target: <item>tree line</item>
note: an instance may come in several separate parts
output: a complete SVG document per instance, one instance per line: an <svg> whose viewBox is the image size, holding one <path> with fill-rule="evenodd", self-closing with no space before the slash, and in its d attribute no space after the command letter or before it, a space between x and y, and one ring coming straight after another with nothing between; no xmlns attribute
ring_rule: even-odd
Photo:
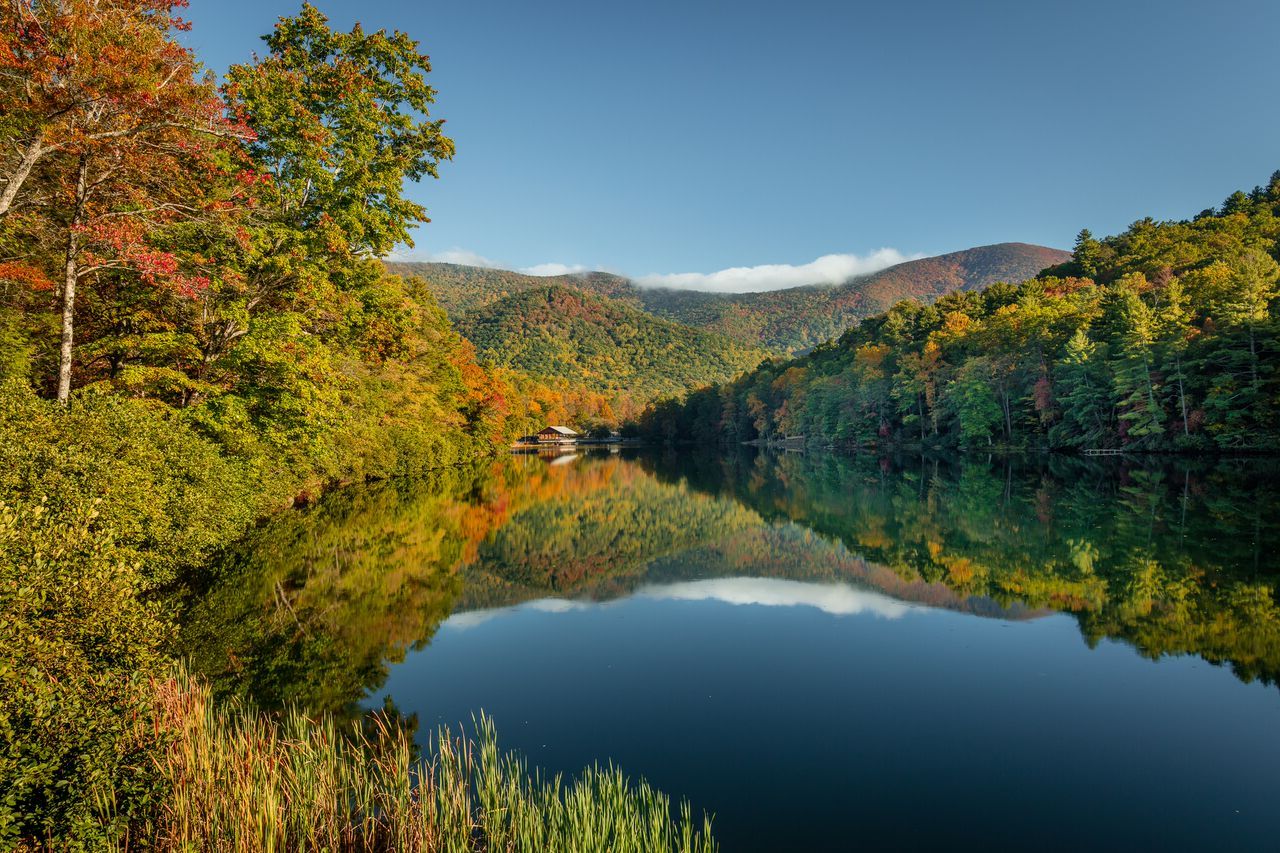
<svg viewBox="0 0 1280 853"><path fill-rule="evenodd" d="M1119 235L1100 240L1080 231L1072 259L1022 284L996 284L982 291L949 293L933 303L905 300L801 358L771 360L743 377L650 407L633 428L658 440L733 443L797 436L825 445L898 445L1202 451L1280 450L1280 264L1280 175L1278 171L1265 186L1233 194L1221 205L1182 222L1141 220Z"/></svg>

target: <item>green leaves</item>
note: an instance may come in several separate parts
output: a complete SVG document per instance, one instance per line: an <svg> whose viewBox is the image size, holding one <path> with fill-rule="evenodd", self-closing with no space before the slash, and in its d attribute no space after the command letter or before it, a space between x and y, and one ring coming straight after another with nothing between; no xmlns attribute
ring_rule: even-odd
<svg viewBox="0 0 1280 853"><path fill-rule="evenodd" d="M984 291L947 294L928 307L907 301L862 322L838 340L788 364L769 364L714 391L733 399L709 429L706 409L658 405L646 420L652 434L688 437L712 435L726 441L775 437L781 428L820 443L949 445L1151 450L1232 449L1271 450L1280 448L1280 187L1274 179L1268 188L1231 196L1223 212L1211 211L1189 222L1138 221L1122 234L1097 241L1086 229L1078 235L1075 259L1021 285L995 284ZM801 370L804 380L770 386L787 369Z"/></svg>
<svg viewBox="0 0 1280 853"><path fill-rule="evenodd" d="M723 381L758 363L765 353L717 334L695 331L676 323L654 317L623 302L559 286L546 286L511 295L465 317L461 329L486 362L523 370L536 377L567 380L572 385L618 397L629 397L642 403L661 395L679 394L715 381Z"/></svg>
<svg viewBox="0 0 1280 853"><path fill-rule="evenodd" d="M263 171L271 176L271 190L280 218L311 244L327 252L362 257L386 255L398 242L411 244L410 229L426 218L424 208L403 196L404 181L438 176L438 164L453 157L454 144L443 132L443 121L427 118L436 93L425 81L431 63L408 36L399 32L365 32L358 26L348 33L330 31L326 19L313 5L305 4L297 17L281 19L266 41L270 53L254 64L232 67L225 91L232 109L252 127L257 137L248 149Z"/></svg>
<svg viewBox="0 0 1280 853"><path fill-rule="evenodd" d="M120 830L141 797L150 796L152 782L148 759L138 754L133 732L150 711L144 678L161 666L172 629L153 596L156 589L207 557L211 550L235 536L266 506L250 467L224 457L165 406L86 392L77 394L70 409L39 399L19 384L0 388L0 589L0 779L7 796L0 804L0 846L20 836L53 837L60 849L100 849ZM112 812L103 812L98 801L105 796L114 802Z"/></svg>

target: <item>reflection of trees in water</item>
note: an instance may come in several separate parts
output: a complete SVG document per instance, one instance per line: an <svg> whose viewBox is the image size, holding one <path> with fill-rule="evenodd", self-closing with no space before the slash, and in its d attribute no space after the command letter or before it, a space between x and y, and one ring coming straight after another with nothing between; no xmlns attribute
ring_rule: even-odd
<svg viewBox="0 0 1280 853"><path fill-rule="evenodd" d="M408 647L425 643L452 607L461 585L453 569L474 557L477 542L503 517L502 503L484 499L484 485L493 475L478 469L454 469L418 480L402 480L335 492L308 510L281 514L222 559L208 588L192 595L179 642L197 670L211 677L221 692L247 696L269 707L291 700L309 708L335 710L359 697L367 685L379 683L386 675L385 661L400 659Z"/></svg>
<svg viewBox="0 0 1280 853"><path fill-rule="evenodd" d="M449 612L552 596L607 598L629 594L642 584L739 575L849 583L929 605L1015 619L1051 609L1075 613L1087 639L1121 638L1150 656L1184 652L1231 664L1241 677L1274 680L1280 669L1280 620L1267 556L1278 545L1270 465L1092 465L1058 457L1014 464L983 459L921 460L759 455L719 457L590 455L560 467L529 456L335 493L307 511L283 514L224 558L208 589L193 595L181 639L197 669L214 677L221 689L274 705L289 699L314 708L338 709L384 681L387 663L427 641Z"/></svg>
<svg viewBox="0 0 1280 853"><path fill-rule="evenodd" d="M864 457L748 455L708 459L693 467L658 459L652 465L660 477L672 481L695 477L716 493L729 494L771 519L789 519L836 539L905 578L940 582L961 593L1075 613L1089 642L1108 637L1126 640L1147 656L1193 652L1212 662L1230 662L1240 678L1274 681L1280 672L1280 611L1276 599L1278 528L1277 466L1273 460L1232 460L1213 463L1159 460L1105 464L1059 456L1029 460L959 459L881 459Z"/></svg>
<svg viewBox="0 0 1280 853"><path fill-rule="evenodd" d="M210 677L220 692L248 697L267 707L294 701L307 708L338 710L385 680L387 663L401 660L406 650L426 644L442 620L454 610L464 585L460 570L478 564L480 548L495 531L511 525L511 538L484 545L502 551L529 526L528 513L541 507L572 506L576 496L598 496L578 516L571 539L552 539L553 528L546 528L548 543L538 549L530 548L527 575L543 571L561 554L569 556L557 567L566 580L603 575L614 562L608 544L627 542L627 518L636 517L619 501L605 497L649 486L671 492L636 466L612 455L584 465L551 466L535 457L500 458L487 465L449 469L420 479L392 481L333 492L308 510L281 514L222 558L204 589L189 591L179 644L196 670ZM521 573L513 569L512 578L489 575L489 596L511 596ZM630 505L637 512L654 502L646 499ZM540 580L536 594L548 594ZM516 590L518 600L531 596ZM539 554L551 562L536 563Z"/></svg>

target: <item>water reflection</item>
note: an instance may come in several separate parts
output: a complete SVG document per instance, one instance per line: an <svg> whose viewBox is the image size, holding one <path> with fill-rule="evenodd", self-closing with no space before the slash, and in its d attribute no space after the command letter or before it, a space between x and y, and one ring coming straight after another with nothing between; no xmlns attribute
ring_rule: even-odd
<svg viewBox="0 0 1280 853"><path fill-rule="evenodd" d="M913 607L878 593L856 589L846 584L818 584L772 578L747 577L715 579L642 587L638 594L642 597L660 600L687 601L715 601L735 605L753 605L771 607L811 607L829 615L844 616L867 613L885 618L896 619L911 611Z"/></svg>
<svg viewBox="0 0 1280 853"><path fill-rule="evenodd" d="M337 492L312 509L278 517L225 557L205 588L188 591L181 645L196 669L212 677L221 690L271 706L291 700L316 709L346 709L386 679L388 665L428 642L445 618L458 627L477 624L521 602L546 609L631 596L814 608L830 613L900 617L919 605L1012 620L1058 611L1073 614L1087 642L1118 638L1148 657L1187 653L1230 666L1240 679L1274 682L1280 671L1280 613L1276 596L1276 470L1271 462L1100 464L1061 458L1013 461L746 455L725 457L586 453L567 462L522 455L414 481L379 484Z"/></svg>

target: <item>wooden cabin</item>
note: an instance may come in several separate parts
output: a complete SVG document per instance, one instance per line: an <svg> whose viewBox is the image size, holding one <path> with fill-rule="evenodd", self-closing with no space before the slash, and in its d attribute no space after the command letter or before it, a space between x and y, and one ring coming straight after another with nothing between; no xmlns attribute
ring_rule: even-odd
<svg viewBox="0 0 1280 853"><path fill-rule="evenodd" d="M576 442L580 436L578 432L566 426L552 425L546 427L537 433L538 444L571 444Z"/></svg>

